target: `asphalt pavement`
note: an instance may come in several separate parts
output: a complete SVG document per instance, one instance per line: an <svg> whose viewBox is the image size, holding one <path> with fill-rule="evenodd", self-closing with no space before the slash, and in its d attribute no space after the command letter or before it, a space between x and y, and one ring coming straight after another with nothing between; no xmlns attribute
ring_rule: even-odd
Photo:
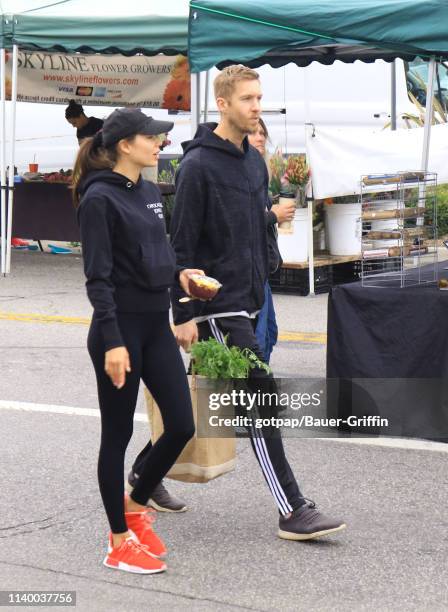
<svg viewBox="0 0 448 612"><path fill-rule="evenodd" d="M321 510L344 518L348 526L342 534L308 543L287 542L276 537L278 515L247 440L238 439L237 470L205 485L166 481L170 489L188 502L188 513L158 516L156 527L169 547L168 572L154 576L140 576L111 571L102 566L108 529L97 486L96 473L99 427L95 381L85 345L91 308L85 296L81 257L13 251L12 274L0 280L0 381L2 516L0 527L0 590L76 590L78 611L215 611L240 610L279 611L439 611L448 609L447 445L419 441L385 440L285 439L287 455L305 495L315 500ZM290 377L325 376L326 295L308 298L275 295L275 303L282 339L274 352L272 367L277 374ZM127 467L149 437L143 401L140 396L132 440L127 455Z"/></svg>

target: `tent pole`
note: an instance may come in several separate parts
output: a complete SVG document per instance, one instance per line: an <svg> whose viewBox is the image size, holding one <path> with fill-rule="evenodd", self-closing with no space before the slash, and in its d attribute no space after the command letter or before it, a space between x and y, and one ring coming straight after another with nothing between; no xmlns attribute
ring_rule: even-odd
<svg viewBox="0 0 448 612"><path fill-rule="evenodd" d="M397 129L397 120L396 97L396 59L391 64L391 130L394 131Z"/></svg>
<svg viewBox="0 0 448 612"><path fill-rule="evenodd" d="M11 250L12 226L13 211L14 183L15 147L16 127L16 114L17 92L18 62L18 45L13 46L12 84L11 107L12 105L11 128L11 137L10 154L9 173L8 206L7 234L6 257L6 273L10 274Z"/></svg>
<svg viewBox="0 0 448 612"><path fill-rule="evenodd" d="M6 114L5 93L5 49L2 48L0 52L0 102L1 106L0 119L0 172L1 194L1 215L0 222L1 244L1 274L6 274L6 186L5 159L6 148L5 131L6 121L5 112Z"/></svg>
<svg viewBox="0 0 448 612"><path fill-rule="evenodd" d="M421 166L421 171L428 172L430 137L433 114L433 106L434 86L436 62L434 55L430 60L429 66L425 114L424 131L423 148Z"/></svg>
<svg viewBox="0 0 448 612"><path fill-rule="evenodd" d="M200 121L200 77L201 73L192 73L191 76L191 134L192 138L193 138L198 128Z"/></svg>
<svg viewBox="0 0 448 612"><path fill-rule="evenodd" d="M210 72L208 69L205 74L205 85L204 106L204 122L208 121L209 99L209 90Z"/></svg>
<svg viewBox="0 0 448 612"><path fill-rule="evenodd" d="M306 192L306 197L308 212L308 260L309 282L309 297L315 297L314 269L314 250L313 227L313 204L311 187L311 183L309 183ZM305 130L310 121L310 99L308 93L309 88L308 71L307 67L303 69L304 71L304 93L305 115Z"/></svg>
<svg viewBox="0 0 448 612"><path fill-rule="evenodd" d="M309 297L315 297L314 269L314 248L313 225L313 202L310 185L309 184L306 193L306 197L308 212L308 254L309 276Z"/></svg>

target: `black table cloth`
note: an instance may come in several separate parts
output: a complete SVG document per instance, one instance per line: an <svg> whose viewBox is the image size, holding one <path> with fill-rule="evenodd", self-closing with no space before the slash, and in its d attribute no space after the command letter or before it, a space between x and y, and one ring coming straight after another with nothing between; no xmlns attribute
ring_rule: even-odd
<svg viewBox="0 0 448 612"><path fill-rule="evenodd" d="M327 351L328 413L338 417L374 415L389 419L389 426L370 430L342 427L346 432L415 437L448 441L448 291L440 291L436 285L399 288L366 288L359 282L332 288L328 304L328 342ZM448 277L445 263L440 264L439 277Z"/></svg>
<svg viewBox="0 0 448 612"><path fill-rule="evenodd" d="M77 242L81 240L70 188L67 184L40 182L36 181L19 183L15 184L12 235L16 237L58 241ZM159 187L163 196L174 194L174 185L164 183L160 183Z"/></svg>
<svg viewBox="0 0 448 612"><path fill-rule="evenodd" d="M14 197L13 220L12 234L17 237L59 241L76 242L80 240L79 230L76 218L76 212L71 197L71 191L68 185L60 183L30 182L24 182L15 184Z"/></svg>

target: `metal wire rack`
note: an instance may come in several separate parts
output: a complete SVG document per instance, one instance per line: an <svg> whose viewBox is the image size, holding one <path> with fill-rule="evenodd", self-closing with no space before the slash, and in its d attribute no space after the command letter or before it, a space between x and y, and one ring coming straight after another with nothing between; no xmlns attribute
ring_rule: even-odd
<svg viewBox="0 0 448 612"><path fill-rule="evenodd" d="M360 193L362 208L362 266L361 277L362 285L368 287L403 287L415 285L436 283L438 279L437 228L437 205L436 198L437 176L434 172L408 171L391 174L361 176Z"/></svg>

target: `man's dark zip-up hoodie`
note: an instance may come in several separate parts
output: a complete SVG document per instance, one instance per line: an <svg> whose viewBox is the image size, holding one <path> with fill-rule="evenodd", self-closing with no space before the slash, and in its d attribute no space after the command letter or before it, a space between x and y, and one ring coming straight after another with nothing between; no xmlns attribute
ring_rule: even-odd
<svg viewBox="0 0 448 612"><path fill-rule="evenodd" d="M126 177L111 170L90 172L78 189L81 197L78 215L82 244L87 293L94 310L94 318L101 326L106 350L124 345L115 312L141 312L169 310L169 287L174 283L175 269L175 255L166 238L161 193L155 184L140 179L135 184Z"/></svg>
<svg viewBox="0 0 448 612"><path fill-rule="evenodd" d="M251 314L262 308L264 300L264 285L268 276L268 256L266 222L266 207L268 203L268 173L264 160L257 150L244 139L242 151L229 141L221 138L213 132L218 124L201 124L193 140L183 144L184 156L177 173L175 204L170 227L172 244L175 251L178 266L184 268L199 268L222 283L222 287L215 298L208 302L193 301L186 304L180 304L181 289L177 287L171 292L174 322L179 324L200 316L243 311Z"/></svg>

